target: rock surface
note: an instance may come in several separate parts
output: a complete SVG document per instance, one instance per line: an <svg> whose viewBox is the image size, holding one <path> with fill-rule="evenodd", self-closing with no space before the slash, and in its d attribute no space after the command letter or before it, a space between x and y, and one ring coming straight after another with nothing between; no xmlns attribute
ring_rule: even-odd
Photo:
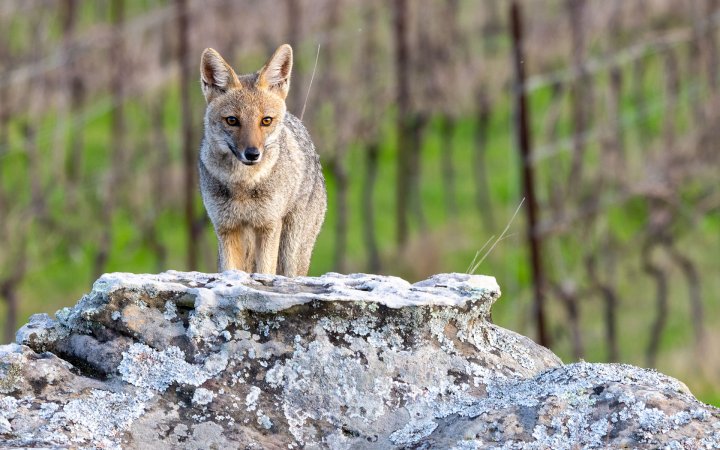
<svg viewBox="0 0 720 450"><path fill-rule="evenodd" d="M629 366L579 363L564 366L554 354L524 337L490 323L490 308L501 293L493 277L443 274L413 285L394 277L328 274L322 277L290 279L233 272L218 274L168 272L157 275L109 274L101 277L77 305L57 312L56 319L36 314L17 334L17 343L0 347L0 447L101 448L533 448L720 448L720 410L698 402L681 382L658 373Z"/></svg>

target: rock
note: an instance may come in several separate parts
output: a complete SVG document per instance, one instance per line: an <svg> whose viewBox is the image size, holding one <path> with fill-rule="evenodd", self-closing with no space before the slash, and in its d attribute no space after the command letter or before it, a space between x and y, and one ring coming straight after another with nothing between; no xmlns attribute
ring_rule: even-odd
<svg viewBox="0 0 720 450"><path fill-rule="evenodd" d="M55 321L46 315L35 315L17 334L17 343L0 347L0 447L199 448L619 448L720 448L720 411L697 401L682 383L658 373L629 366L579 363L565 366L554 354L525 337L491 324L490 309L501 293L493 277L454 274L438 275L414 285L393 277L330 274L316 278L287 278L231 272L220 274L168 272L156 275L109 274L101 277L75 307L58 311Z"/></svg>

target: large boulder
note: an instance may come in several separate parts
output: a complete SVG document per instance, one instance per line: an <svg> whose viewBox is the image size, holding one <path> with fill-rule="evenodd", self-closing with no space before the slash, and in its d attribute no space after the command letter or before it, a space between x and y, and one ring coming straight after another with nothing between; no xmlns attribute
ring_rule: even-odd
<svg viewBox="0 0 720 450"><path fill-rule="evenodd" d="M17 334L17 343L0 347L0 447L201 448L638 448L720 448L720 411L697 401L682 383L656 372L622 365L586 364L563 365L554 354L527 338L491 324L490 309L500 293L494 278L456 274L438 275L414 285L393 277L329 274L316 278L288 278L232 272L218 274L168 272L157 275L110 274L103 276L76 306L58 311L56 319L36 314Z"/></svg>

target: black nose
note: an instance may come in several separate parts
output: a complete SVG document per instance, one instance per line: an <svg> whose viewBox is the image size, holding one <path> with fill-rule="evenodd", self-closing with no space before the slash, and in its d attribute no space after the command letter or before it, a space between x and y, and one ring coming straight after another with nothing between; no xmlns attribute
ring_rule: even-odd
<svg viewBox="0 0 720 450"><path fill-rule="evenodd" d="M258 160L260 156L260 152L258 148L254 147L249 147L244 150L244 155L247 160L252 161L256 161Z"/></svg>

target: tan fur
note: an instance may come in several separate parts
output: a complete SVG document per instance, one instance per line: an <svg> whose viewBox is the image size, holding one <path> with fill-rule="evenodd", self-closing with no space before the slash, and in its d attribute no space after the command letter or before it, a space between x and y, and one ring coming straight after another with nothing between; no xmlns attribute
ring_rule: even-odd
<svg viewBox="0 0 720 450"><path fill-rule="evenodd" d="M292 48L288 45L280 46L267 63L256 73L238 76L224 59L213 49L205 49L201 59L201 85L207 104L204 121L204 135L199 162L201 192L206 209L214 226L219 243L219 270L237 269L246 271L294 276L307 274L313 247L324 218L328 201L318 155L307 131L297 118L287 112L285 102L289 90L292 65ZM270 126L261 124L264 117L272 118ZM227 123L230 116L237 119L237 125Z"/></svg>

